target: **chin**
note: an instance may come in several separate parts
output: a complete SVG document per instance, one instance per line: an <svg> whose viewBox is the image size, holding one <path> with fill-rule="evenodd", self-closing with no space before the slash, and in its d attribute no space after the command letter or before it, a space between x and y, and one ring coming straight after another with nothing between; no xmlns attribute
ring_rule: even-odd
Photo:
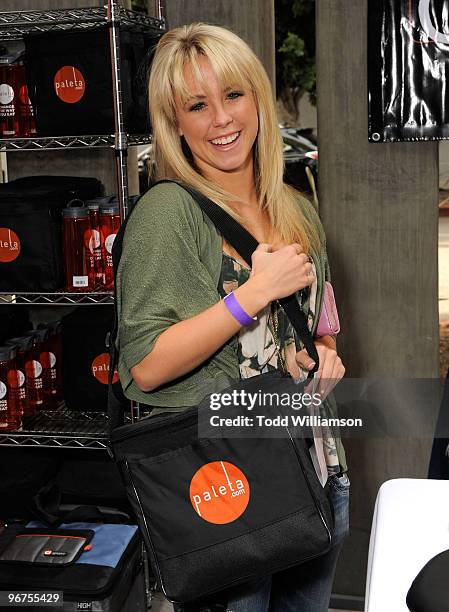
<svg viewBox="0 0 449 612"><path fill-rule="evenodd" d="M221 161L214 164L217 169L226 172L235 172L244 169L247 164L247 159L238 160L229 160L225 162Z"/></svg>

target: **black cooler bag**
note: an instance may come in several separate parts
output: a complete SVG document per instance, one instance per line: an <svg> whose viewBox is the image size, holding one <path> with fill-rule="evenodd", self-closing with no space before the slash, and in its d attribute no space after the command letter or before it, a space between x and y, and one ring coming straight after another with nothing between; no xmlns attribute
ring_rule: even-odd
<svg viewBox="0 0 449 612"><path fill-rule="evenodd" d="M62 288L64 284L62 242L62 230L61 209L75 196L84 200L102 195L103 189L100 181L94 178L55 176L38 176L22 178L0 185L0 291L18 291L41 292L54 291Z"/></svg>
<svg viewBox="0 0 449 612"><path fill-rule="evenodd" d="M112 134L114 130L113 91L108 26L102 26L86 31L32 33L24 37L26 49L26 68L28 88L35 110L38 136L51 135ZM146 92L148 60L148 50L157 42L157 38L120 28L121 82L123 109L126 131L133 133L147 133L149 129Z"/></svg>
<svg viewBox="0 0 449 612"><path fill-rule="evenodd" d="M110 360L107 342L109 333L113 325L113 310L111 306L101 305L99 306L79 307L62 319L63 368L64 390L64 399L67 406L71 409L77 411L105 411L107 407L109 364ZM118 374L115 374L114 382L118 383ZM119 393L118 384L114 385Z"/></svg>

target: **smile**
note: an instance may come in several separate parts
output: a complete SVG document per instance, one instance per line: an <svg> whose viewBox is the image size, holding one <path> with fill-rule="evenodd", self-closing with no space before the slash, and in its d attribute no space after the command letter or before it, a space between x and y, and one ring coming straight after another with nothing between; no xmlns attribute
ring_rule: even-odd
<svg viewBox="0 0 449 612"><path fill-rule="evenodd" d="M210 141L213 144L217 146L223 146L228 145L236 141L240 135L241 132L236 132L233 134L231 134L225 137L217 138Z"/></svg>

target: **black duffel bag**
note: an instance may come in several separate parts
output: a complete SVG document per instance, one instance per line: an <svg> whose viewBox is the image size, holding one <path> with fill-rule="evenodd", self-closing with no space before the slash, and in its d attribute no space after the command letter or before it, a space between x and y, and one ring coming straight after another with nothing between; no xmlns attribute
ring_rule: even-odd
<svg viewBox="0 0 449 612"><path fill-rule="evenodd" d="M123 476L129 500L137 517L156 575L167 598L174 602L188 602L264 575L268 575L322 555L331 548L333 525L332 511L326 489L321 486L312 463L306 438L294 437L289 427L284 428L284 438L199 438L199 418L207 413L209 398L180 414L168 413L145 419L135 424L121 425L121 405L110 389L111 449ZM227 240L249 264L257 241L215 204L189 187L182 185L191 194ZM301 385L295 385L290 376L275 371L238 382L222 393L271 391L275 388L303 391ZM315 345L295 296L279 300L301 339L318 368L319 361ZM121 253L125 223L114 241L113 258L116 271ZM264 406L259 402L260 415L279 417L278 407ZM111 361L115 364L117 356L113 347Z"/></svg>
<svg viewBox="0 0 449 612"><path fill-rule="evenodd" d="M107 406L109 366L110 362L108 339L113 326L114 316L113 309L108 305L98 305L87 308L79 307L62 318L62 337L64 398L66 406L74 411L107 411ZM115 371L114 378L114 386L118 388L118 375Z"/></svg>
<svg viewBox="0 0 449 612"><path fill-rule="evenodd" d="M28 89L35 111L38 136L48 135L113 134L114 128L113 88L110 49L110 28L105 25L89 30L58 31L41 33L30 33L24 36L26 52L26 68ZM131 133L148 133L149 129L146 92L150 50L162 32L149 35L132 31L121 26L120 31L120 62L122 105L125 130Z"/></svg>
<svg viewBox="0 0 449 612"><path fill-rule="evenodd" d="M75 197L85 200L101 196L103 189L101 182L94 178L57 176L36 176L22 178L0 185L0 291L17 291L46 292L61 289L64 284L62 244L62 229L61 210L69 201Z"/></svg>

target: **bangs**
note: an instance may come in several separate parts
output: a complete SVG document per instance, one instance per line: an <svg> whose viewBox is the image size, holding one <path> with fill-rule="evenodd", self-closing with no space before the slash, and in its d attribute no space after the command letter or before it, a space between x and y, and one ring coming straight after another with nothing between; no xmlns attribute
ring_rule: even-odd
<svg viewBox="0 0 449 612"><path fill-rule="evenodd" d="M210 91L209 85L203 74L198 60L200 56L208 60L220 86L223 91L234 87L254 91L253 85L250 78L250 72L240 58L235 58L233 53L218 46L204 45L204 49L192 46L176 56L173 68L171 85L173 97L178 96L183 105L196 93L189 88L184 76L184 70L187 65L192 66L193 76L203 90L209 95Z"/></svg>

